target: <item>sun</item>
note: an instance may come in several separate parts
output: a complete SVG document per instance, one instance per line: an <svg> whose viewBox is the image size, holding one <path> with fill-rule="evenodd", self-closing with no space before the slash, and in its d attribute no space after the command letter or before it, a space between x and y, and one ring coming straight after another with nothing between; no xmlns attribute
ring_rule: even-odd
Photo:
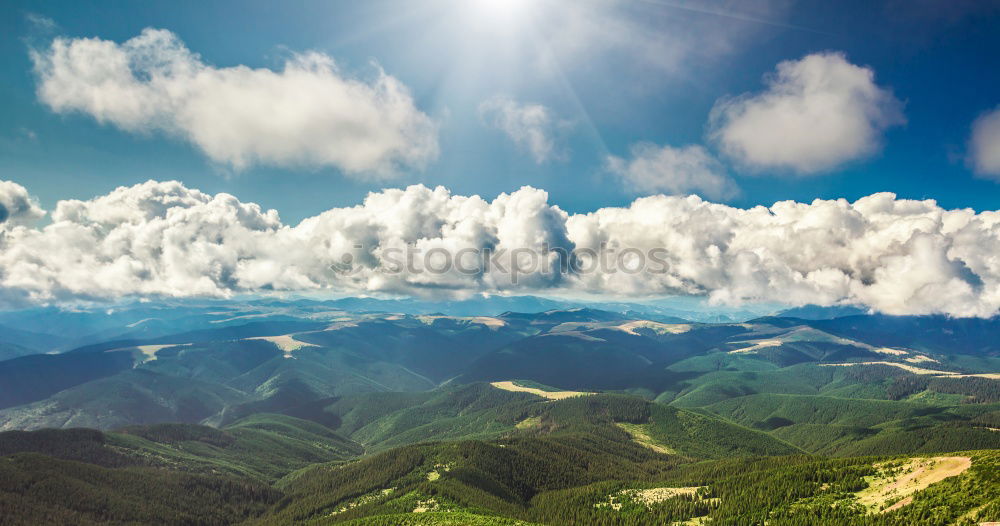
<svg viewBox="0 0 1000 526"><path fill-rule="evenodd" d="M470 0L471 5L479 12L481 16L493 16L507 18L512 18L521 14L529 8L534 3L539 0Z"/></svg>

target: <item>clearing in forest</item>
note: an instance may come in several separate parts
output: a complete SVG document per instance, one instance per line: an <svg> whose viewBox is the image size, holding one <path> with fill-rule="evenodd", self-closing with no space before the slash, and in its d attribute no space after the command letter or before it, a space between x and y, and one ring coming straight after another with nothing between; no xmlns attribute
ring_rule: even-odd
<svg viewBox="0 0 1000 526"><path fill-rule="evenodd" d="M616 326L614 328L628 333L634 335L638 335L636 329L648 329L659 335L668 334L681 334L690 331L693 325L689 324L669 324L646 320L637 320L628 322L624 324Z"/></svg>
<svg viewBox="0 0 1000 526"><path fill-rule="evenodd" d="M156 353L165 348L190 345L191 344L159 344L157 345L143 345L137 346L140 352L144 355L145 359L144 361L155 361L157 358Z"/></svg>
<svg viewBox="0 0 1000 526"><path fill-rule="evenodd" d="M962 374L954 372L929 369L922 368L902 363L882 361L873 361L869 362L833 363L821 363L820 366L845 366L868 365L885 365L899 368L914 374L923 375L931 375L941 378L953 378L976 377L995 379L1000 379L1000 373L974 373ZM926 361L938 362L927 357L927 360L913 359L907 359L907 361L915 362Z"/></svg>
<svg viewBox="0 0 1000 526"><path fill-rule="evenodd" d="M535 416L526 418L515 425L516 429L536 429L542 427L541 416Z"/></svg>
<svg viewBox="0 0 1000 526"><path fill-rule="evenodd" d="M922 368L902 363L883 361L870 361L868 362L834 363L828 363L818 364L821 366L829 366L833 367L838 366L846 367L862 365L884 365L898 368L914 374L924 375L948 376L957 374L953 372Z"/></svg>
<svg viewBox="0 0 1000 526"><path fill-rule="evenodd" d="M623 505L627 502L632 502L643 505L648 508L655 504L674 498L680 497L697 498L698 491L704 488L704 486L696 487L667 487L644 489L624 489L615 494L609 496L607 501L595 504L595 507L600 508L608 507L617 511L622 509Z"/></svg>
<svg viewBox="0 0 1000 526"><path fill-rule="evenodd" d="M616 425L629 434L633 441L647 448L662 454L676 454L676 451L658 443L650 436L643 424L617 423Z"/></svg>
<svg viewBox="0 0 1000 526"><path fill-rule="evenodd" d="M573 397L591 395L596 393L571 391L545 391L541 389L526 387L517 384L512 381L499 381L490 383L492 386L504 390L514 392L525 392L533 394L552 400L560 400Z"/></svg>
<svg viewBox="0 0 1000 526"><path fill-rule="evenodd" d="M451 320L483 325L493 330L497 330L506 326L507 322L498 318L486 316L475 316L465 317L436 315L420 315L415 318L426 325L433 325L435 321L440 319Z"/></svg>
<svg viewBox="0 0 1000 526"><path fill-rule="evenodd" d="M157 358L157 352L166 348L175 347L190 346L190 343L185 343L181 344L166 344L144 345L139 345L134 347L116 348L105 352L113 352L136 349L143 355L143 362L155 361Z"/></svg>
<svg viewBox="0 0 1000 526"><path fill-rule="evenodd" d="M859 502L870 509L885 512L898 509L911 503L914 494L942 480L959 475L971 467L971 459L967 457L939 457L913 458L901 465L887 463L876 466L885 473L874 478L870 483L869 487L855 494Z"/></svg>
<svg viewBox="0 0 1000 526"><path fill-rule="evenodd" d="M761 340L741 342L736 343L750 344L749 346L729 351L729 354L754 353L759 350L764 348L781 346L783 342L780 340L775 339L771 340Z"/></svg>
<svg viewBox="0 0 1000 526"><path fill-rule="evenodd" d="M285 358L291 358L291 353L303 347L318 347L318 345L300 341L294 339L293 334L285 334L287 335L253 337L247 339L254 340L263 340L271 342L284 352Z"/></svg>

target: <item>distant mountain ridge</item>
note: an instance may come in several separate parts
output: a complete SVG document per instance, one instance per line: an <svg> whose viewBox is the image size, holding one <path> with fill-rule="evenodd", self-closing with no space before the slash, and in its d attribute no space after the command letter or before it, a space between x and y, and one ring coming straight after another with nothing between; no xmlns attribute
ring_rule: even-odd
<svg viewBox="0 0 1000 526"><path fill-rule="evenodd" d="M842 384L841 392L887 400L902 382L897 376L912 377L943 394L992 399L991 376L1000 373L1000 345L993 337L998 321L866 315L814 320L786 317L765 317L742 323L697 323L672 318L637 317L635 312L615 312L586 307L468 316L387 313L333 309L331 302L260 300L244 303L211 302L197 309L211 309L208 320L180 324L197 328L172 334L98 342L67 353L0 361L0 406L0 428L27 428L83 422L99 427L155 422L158 417L187 422L227 422L255 412L299 412L319 400L377 392L421 392L443 385L524 378L567 389L626 392L691 408L758 393L817 394L816 388L800 384L800 378L813 377L816 386ZM139 395L138 374L153 373L161 392ZM192 406L196 398L179 398L184 382L195 382L207 398ZM142 314L171 308L142 305ZM773 378L761 385L756 376ZM187 319L175 312L170 319Z"/></svg>

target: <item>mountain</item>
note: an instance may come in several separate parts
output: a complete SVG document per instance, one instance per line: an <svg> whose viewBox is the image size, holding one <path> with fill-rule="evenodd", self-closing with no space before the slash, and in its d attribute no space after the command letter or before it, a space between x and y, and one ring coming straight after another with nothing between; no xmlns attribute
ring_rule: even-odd
<svg viewBox="0 0 1000 526"><path fill-rule="evenodd" d="M943 316L900 316L870 315L866 316L854 316L810 322L810 325L833 334L861 339L874 345L911 348L948 355L962 355L1000 357L1000 341L993 337L1000 328L1000 317L988 318L954 318Z"/></svg>
<svg viewBox="0 0 1000 526"><path fill-rule="evenodd" d="M66 338L53 334L41 333L0 325L0 359L8 359L24 355L50 351L58 348L66 343Z"/></svg>
<svg viewBox="0 0 1000 526"><path fill-rule="evenodd" d="M69 388L118 373L132 368L134 361L130 353L104 353L94 356L70 355L31 355L0 362L0 408L15 406L44 399L54 394Z"/></svg>
<svg viewBox="0 0 1000 526"><path fill-rule="evenodd" d="M142 369L130 369L119 374L88 382L60 392L46 399L29 404L0 410L0 429L28 429L85 427L109 429L138 424L164 422L197 422L210 417L231 405L245 400L245 394L223 385L169 376Z"/></svg>
<svg viewBox="0 0 1000 526"><path fill-rule="evenodd" d="M742 322L709 323L575 305L528 312L506 311L455 315L444 312L378 312L376 301L255 300L129 305L90 334L84 328L92 313L39 310L0 318L31 321L38 316L78 321L61 353L24 355L0 362L0 430L0 510L19 524L127 522L146 523L556 524L643 524L709 520L722 524L853 524L870 520L880 524L945 524L999 520L1000 510L986 498L1000 488L995 472L1000 458L1000 348L994 341L997 320L867 315L826 316L804 309ZM905 486L912 494L892 493L896 477L933 481ZM139 488L151 487L157 503L141 503ZM183 488L195 488L198 496L183 497ZM373 310L346 310L367 302Z"/></svg>
<svg viewBox="0 0 1000 526"><path fill-rule="evenodd" d="M7 408L0 412L0 425L8 429L84 423L104 428L151 422L170 417L188 423L226 424L258 412L310 413L321 400L378 392L423 392L438 386L522 379L566 389L626 392L679 407L711 411L713 404L767 394L806 395L891 401L901 392L948 406L970 397L987 402L996 400L995 379L1000 363L989 334L995 322L926 317L906 318L855 316L825 320L767 317L744 323L667 323L588 308L479 316L415 315L330 311L320 302L277 302L214 307L217 313L281 308L281 319L242 318L213 327L144 339L116 340L91 344L63 354L30 356L0 362L0 399Z"/></svg>
<svg viewBox="0 0 1000 526"><path fill-rule="evenodd" d="M1000 480L1000 451L985 450L924 456L824 458L799 454L743 457L689 458L637 443L626 430L600 426L605 417L641 419L643 406L631 397L580 396L551 413L574 423L564 428L526 428L493 440L458 440L405 445L345 463L341 458L361 451L322 426L267 414L220 430L199 426L149 426L108 433L80 430L0 433L0 510L9 524L126 522L168 524L220 524L249 520L255 524L330 523L363 524L664 524L690 520L737 524L857 524L877 517L880 524L939 524L994 520L1000 513L992 494ZM719 436L692 437L706 445ZM72 495L51 488L76 488ZM735 436L733 444L754 442Z"/></svg>
<svg viewBox="0 0 1000 526"><path fill-rule="evenodd" d="M618 395L590 395L551 401L530 393L506 391L485 383L449 386L427 394L384 394L376 396L362 395L336 400L324 410L338 415L337 431L365 445L369 452L411 443L468 438L491 439L517 432L559 435L596 430L627 440L632 437L636 443L655 444L689 456L705 457L802 452L797 448L760 432L734 425L712 416L673 408L634 397Z"/></svg>
<svg viewBox="0 0 1000 526"><path fill-rule="evenodd" d="M829 306L806 305L783 310L776 315L785 318L793 318L807 320L829 320L843 317L865 315L867 314L867 310L862 308L847 305L841 306Z"/></svg>
<svg viewBox="0 0 1000 526"><path fill-rule="evenodd" d="M2 361L29 355L39 354L39 351L20 345L11 343L0 343L0 361Z"/></svg>
<svg viewBox="0 0 1000 526"><path fill-rule="evenodd" d="M531 296L494 296L486 297L476 296L465 300L449 301L423 301L411 298L401 299L347 298L323 302L327 305L351 312L370 312L397 313L415 315L439 313L450 316L493 316L509 311L533 313L573 307L573 303Z"/></svg>
<svg viewBox="0 0 1000 526"><path fill-rule="evenodd" d="M736 309L708 305L704 301L679 298L644 302L598 302L576 301L530 296L504 296L492 295L449 301L427 301L416 299L345 298L330 300L252 297L234 300L190 299L121 302L110 306L44 307L0 312L0 343L13 344L43 352L60 352L92 344L120 340L149 340L164 336L254 322L328 319L338 313L351 314L371 313L418 315L439 314L456 317L495 316L508 312L535 314L543 312L586 308L667 323L693 321L713 323L742 321L773 313L775 309Z"/></svg>
<svg viewBox="0 0 1000 526"><path fill-rule="evenodd" d="M115 523L180 524L227 524L262 514L267 507L277 504L282 493L269 485L282 476L309 465L353 458L363 452L359 446L314 423L278 415L258 415L222 429L188 425L166 424L126 428L115 434L83 430L54 430L0 433L0 499L5 524L100 524ZM72 493L52 492L52 488L72 488Z"/></svg>

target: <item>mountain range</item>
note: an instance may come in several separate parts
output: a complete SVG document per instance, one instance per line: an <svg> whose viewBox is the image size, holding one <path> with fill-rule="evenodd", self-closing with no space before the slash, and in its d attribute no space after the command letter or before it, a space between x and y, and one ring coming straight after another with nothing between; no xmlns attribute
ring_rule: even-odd
<svg viewBox="0 0 1000 526"><path fill-rule="evenodd" d="M334 301L261 299L123 305L112 309L37 309L0 313L0 409L0 523L330 524L665 524L979 524L1000 517L1000 342L995 340L1000 319L881 316L853 309L808 307L719 322L635 305L571 306L541 298L521 297L494 304L527 308L497 312L486 299L441 305L351 298Z"/></svg>

